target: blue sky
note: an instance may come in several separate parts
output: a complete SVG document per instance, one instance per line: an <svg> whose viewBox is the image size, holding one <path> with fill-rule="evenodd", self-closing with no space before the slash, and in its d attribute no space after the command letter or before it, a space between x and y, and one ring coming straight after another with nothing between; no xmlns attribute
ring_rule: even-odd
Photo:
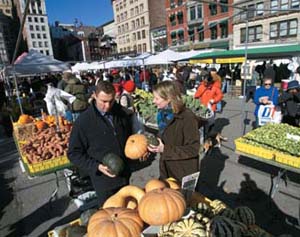
<svg viewBox="0 0 300 237"><path fill-rule="evenodd" d="M48 16L49 21L50 25L56 21L63 23L74 23L74 19L77 18L80 23L81 21L84 25L93 26L98 26L111 20L113 20L113 12L111 2L111 0L45 0L46 4L46 8Z"/></svg>

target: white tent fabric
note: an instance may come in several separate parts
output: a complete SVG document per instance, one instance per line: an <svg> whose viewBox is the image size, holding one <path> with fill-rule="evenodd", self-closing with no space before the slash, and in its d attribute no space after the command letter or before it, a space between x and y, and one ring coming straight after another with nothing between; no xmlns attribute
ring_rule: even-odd
<svg viewBox="0 0 300 237"><path fill-rule="evenodd" d="M173 61L176 61L176 58L178 58L180 54L176 52L169 49L168 49L164 51L156 55L155 55L148 57L145 61L145 65L149 65L166 64L173 64Z"/></svg>
<svg viewBox="0 0 300 237"><path fill-rule="evenodd" d="M39 74L42 73L59 72L63 71L68 70L70 69L70 65L67 63L62 62L53 58L49 56L47 56L35 50L31 49L27 54L28 55L23 55L22 57L18 58L13 66L9 66L5 68L4 69L4 74L8 76L13 75L15 70L15 72L16 76L29 75Z"/></svg>
<svg viewBox="0 0 300 237"><path fill-rule="evenodd" d="M172 61L188 61L189 59L190 58L199 54L204 53L219 51L225 51L222 49L207 49L205 50L192 50L184 52L180 52L177 54L179 54L177 58Z"/></svg>

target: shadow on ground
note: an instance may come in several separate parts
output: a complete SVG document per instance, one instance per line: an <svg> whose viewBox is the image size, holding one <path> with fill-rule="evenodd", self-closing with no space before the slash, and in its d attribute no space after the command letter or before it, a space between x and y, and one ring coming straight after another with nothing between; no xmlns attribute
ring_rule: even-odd
<svg viewBox="0 0 300 237"><path fill-rule="evenodd" d="M253 181L248 173L244 173L244 178L241 178L240 188L238 193L229 193L223 188L227 182L225 181L218 185L220 175L224 168L225 162L228 158L228 157L221 153L220 148L214 148L210 155L206 155L201 161L199 181L195 189L212 200L217 199L221 200L232 208L240 206L247 206L252 209L255 214L256 220L256 224L270 233L276 236L283 234L289 234L295 237L300 236L300 230L285 223L286 219L290 220L291 222L296 223L296 220L282 211L270 197L269 195L259 188L254 179ZM270 170L263 170L266 172L270 172Z"/></svg>

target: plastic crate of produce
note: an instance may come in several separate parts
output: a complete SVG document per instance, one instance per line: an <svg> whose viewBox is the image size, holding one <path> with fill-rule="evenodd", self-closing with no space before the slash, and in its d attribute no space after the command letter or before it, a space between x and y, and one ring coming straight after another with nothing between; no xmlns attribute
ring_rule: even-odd
<svg viewBox="0 0 300 237"><path fill-rule="evenodd" d="M31 177L32 176L36 176L48 174L66 168L71 167L72 165L69 160L66 156L57 157L53 158L40 162L32 164L29 163L26 157L22 155L21 157L23 161L25 169Z"/></svg>
<svg viewBox="0 0 300 237"><path fill-rule="evenodd" d="M300 157L292 156L288 154L283 153L278 151L276 151L275 154L275 158L276 162L277 162L287 165L297 168L300 168Z"/></svg>
<svg viewBox="0 0 300 237"><path fill-rule="evenodd" d="M263 147L259 147L249 144L245 143L243 138L237 138L239 139L235 139L236 150L239 151L252 155L253 155L266 159L270 160L274 160L276 155L275 156L275 151L270 149L270 150Z"/></svg>
<svg viewBox="0 0 300 237"><path fill-rule="evenodd" d="M81 224L81 220L79 219L77 219L65 225L59 226L55 228L55 229L48 232L48 237L66 237L65 229L70 226L80 226Z"/></svg>

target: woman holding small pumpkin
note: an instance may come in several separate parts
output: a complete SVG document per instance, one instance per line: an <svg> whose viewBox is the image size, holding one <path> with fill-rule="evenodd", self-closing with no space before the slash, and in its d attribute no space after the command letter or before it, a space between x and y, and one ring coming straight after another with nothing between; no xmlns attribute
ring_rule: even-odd
<svg viewBox="0 0 300 237"><path fill-rule="evenodd" d="M159 131L159 146L148 145L148 149L150 152L161 153L159 168L160 170L160 179L165 179L169 177L173 177L178 180L180 180L185 176L197 172L199 169L198 157L200 144L199 141L198 122L193 112L187 108L185 106L182 100L180 89L171 81L163 81L153 87L154 103L158 107L157 120Z"/></svg>

